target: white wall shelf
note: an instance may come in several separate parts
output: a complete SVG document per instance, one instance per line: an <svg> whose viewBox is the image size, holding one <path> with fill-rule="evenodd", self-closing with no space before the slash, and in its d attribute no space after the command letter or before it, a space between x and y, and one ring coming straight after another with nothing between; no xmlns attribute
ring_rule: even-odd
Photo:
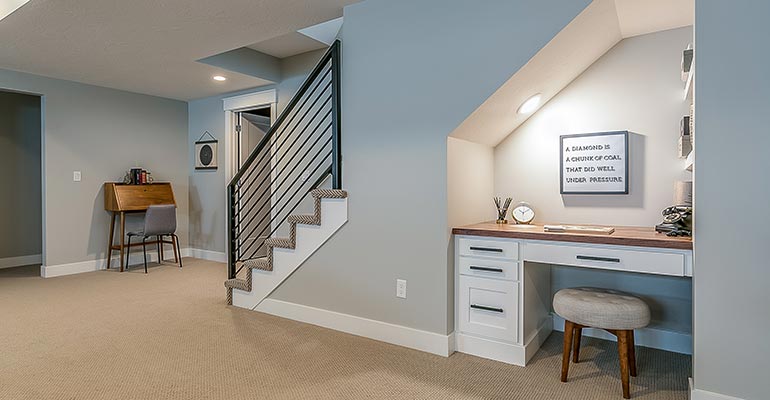
<svg viewBox="0 0 770 400"><path fill-rule="evenodd" d="M694 83L694 64L689 71L685 85L684 92L684 101L692 101L693 97Z"/></svg>

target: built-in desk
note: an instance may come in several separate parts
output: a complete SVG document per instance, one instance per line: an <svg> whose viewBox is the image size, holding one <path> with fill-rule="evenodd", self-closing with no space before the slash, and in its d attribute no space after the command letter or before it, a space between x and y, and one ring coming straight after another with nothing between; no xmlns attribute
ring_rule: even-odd
<svg viewBox="0 0 770 400"><path fill-rule="evenodd" d="M456 350L462 352L523 366L534 354L552 330L550 269L544 268L524 268L525 262L684 277L692 276L692 242L690 238L671 237L655 232L653 228L616 227L613 234L562 233L544 232L542 225L515 225L490 222L454 228L455 241L456 297Z"/></svg>

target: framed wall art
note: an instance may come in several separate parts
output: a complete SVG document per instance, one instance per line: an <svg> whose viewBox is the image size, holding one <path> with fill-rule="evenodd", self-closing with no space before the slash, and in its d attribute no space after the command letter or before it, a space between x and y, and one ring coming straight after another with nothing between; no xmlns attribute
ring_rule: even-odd
<svg viewBox="0 0 770 400"><path fill-rule="evenodd" d="M579 194L629 194L629 188L628 171L629 167L628 156L629 150L628 131L615 131L569 135L561 135L560 140L560 180L560 191L562 195Z"/></svg>

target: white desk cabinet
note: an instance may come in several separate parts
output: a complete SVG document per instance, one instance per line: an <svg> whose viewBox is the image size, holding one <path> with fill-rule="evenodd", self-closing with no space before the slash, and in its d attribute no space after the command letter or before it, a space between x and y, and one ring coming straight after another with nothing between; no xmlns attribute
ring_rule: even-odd
<svg viewBox="0 0 770 400"><path fill-rule="evenodd" d="M492 224L480 224L469 227L455 228L455 265L456 313L455 342L457 351L522 366L526 364L552 331L550 270L546 267L525 267L525 263L537 263L674 276L692 276L692 244L687 239L658 236L637 228L627 228L614 237L606 236L544 233L541 227L496 226Z"/></svg>

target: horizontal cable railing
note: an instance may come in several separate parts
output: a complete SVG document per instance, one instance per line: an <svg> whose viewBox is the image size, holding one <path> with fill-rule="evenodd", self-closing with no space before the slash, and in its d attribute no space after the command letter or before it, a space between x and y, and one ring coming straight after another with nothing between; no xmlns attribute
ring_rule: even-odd
<svg viewBox="0 0 770 400"><path fill-rule="evenodd" d="M333 189L341 189L340 116L340 44L337 40L321 59L281 114L246 160L228 185L228 252L229 278L235 278L239 271L237 263L265 256L267 250L264 240L289 230L285 220L308 200L307 194L327 182Z"/></svg>

